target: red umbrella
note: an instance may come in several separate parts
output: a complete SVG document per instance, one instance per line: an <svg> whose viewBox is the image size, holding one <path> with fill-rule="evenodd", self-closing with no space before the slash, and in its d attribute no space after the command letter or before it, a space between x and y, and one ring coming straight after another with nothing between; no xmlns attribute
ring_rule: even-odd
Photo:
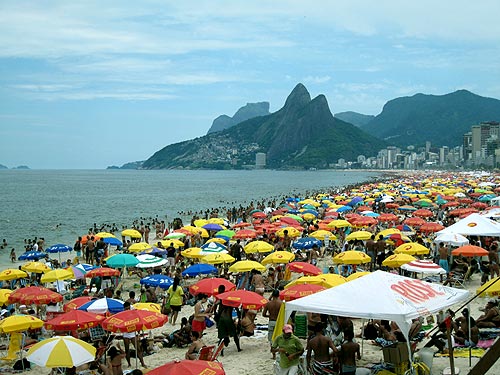
<svg viewBox="0 0 500 375"><path fill-rule="evenodd" d="M294 218L285 216L286 217L281 217L279 220L280 222L285 224L287 225L296 226L300 226L300 223L295 219Z"/></svg>
<svg viewBox="0 0 500 375"><path fill-rule="evenodd" d="M192 285L189 289L191 294L196 295L200 293L205 294L209 296L215 295L218 293L218 289L220 285L225 285L225 291L230 291L236 288L235 284L225 279L221 278L205 278Z"/></svg>
<svg viewBox="0 0 500 375"><path fill-rule="evenodd" d="M433 215L432 211L431 211L427 209L417 209L417 210L413 212L414 217L415 216L422 217L432 217Z"/></svg>
<svg viewBox="0 0 500 375"><path fill-rule="evenodd" d="M399 208L399 204L395 203L387 203L385 206L388 208L395 209Z"/></svg>
<svg viewBox="0 0 500 375"><path fill-rule="evenodd" d="M280 299L287 301L295 300L295 299L310 295L315 293L327 289L321 285L311 284L298 284L290 287L281 291L280 292Z"/></svg>
<svg viewBox="0 0 500 375"><path fill-rule="evenodd" d="M309 263L303 262L290 262L292 263L288 263L286 267L292 272L302 273L305 275L314 275L314 276L318 275L322 273L321 269Z"/></svg>
<svg viewBox="0 0 500 375"><path fill-rule="evenodd" d="M87 296L81 296L83 297L78 297L71 300L63 306L63 310L66 312L77 309L84 304L92 300L93 297Z"/></svg>
<svg viewBox="0 0 500 375"><path fill-rule="evenodd" d="M60 315L44 323L46 328L50 330L61 330L70 331L80 329L84 329L94 327L98 325L100 321L104 320L103 316L81 310L70 310L70 311Z"/></svg>
<svg viewBox="0 0 500 375"><path fill-rule="evenodd" d="M405 219L403 223L412 226L420 226L424 224L425 224L425 220L419 217L410 217L410 218Z"/></svg>
<svg viewBox="0 0 500 375"><path fill-rule="evenodd" d="M399 220L398 216L394 214L390 213L384 213L377 217L377 219L378 221L383 222L398 222Z"/></svg>
<svg viewBox="0 0 500 375"><path fill-rule="evenodd" d="M437 232L444 229L445 227L442 225L436 222L427 222L420 227L420 231L423 232Z"/></svg>
<svg viewBox="0 0 500 375"><path fill-rule="evenodd" d="M236 224L232 227L235 228L243 228L247 227L252 226L252 224L247 222L241 222Z"/></svg>
<svg viewBox="0 0 500 375"><path fill-rule="evenodd" d="M113 276L117 276L121 275L119 270L105 267L99 267L101 268L96 268L89 271L85 274L85 277L90 277L88 278L96 277Z"/></svg>
<svg viewBox="0 0 500 375"><path fill-rule="evenodd" d="M223 305L235 307L239 307L241 304L244 309L252 309L257 310L267 304L268 300L260 295L254 292L243 290L234 290L217 295L217 298L221 300Z"/></svg>
<svg viewBox="0 0 500 375"><path fill-rule="evenodd" d="M243 239L256 238L257 234L258 233L254 230L248 229L243 229L236 232L232 239Z"/></svg>
<svg viewBox="0 0 500 375"><path fill-rule="evenodd" d="M488 204L481 202L476 202L471 205L471 206L477 209L484 209L488 207Z"/></svg>
<svg viewBox="0 0 500 375"><path fill-rule="evenodd" d="M147 310L124 310L109 317L102 321L101 325L105 330L113 332L136 332L147 329L152 329L161 327L168 321L168 316Z"/></svg>
<svg viewBox="0 0 500 375"><path fill-rule="evenodd" d="M59 302L63 300L63 296L60 294L43 287L33 286L18 289L11 293L8 298L9 303L17 303L29 305L32 304L42 305L41 304L55 303Z"/></svg>
<svg viewBox="0 0 500 375"><path fill-rule="evenodd" d="M204 361L200 360L176 360L165 364L148 372L148 375L180 375L178 374L187 375L225 375L225 372L221 363L217 362Z"/></svg>
<svg viewBox="0 0 500 375"><path fill-rule="evenodd" d="M350 221L353 225L358 226L370 226L377 223L377 221L375 218L366 216L368 217L364 217L356 218L351 221Z"/></svg>
<svg viewBox="0 0 500 375"><path fill-rule="evenodd" d="M260 211L258 212L254 212L252 215L253 218L266 218L267 216L264 212L260 212Z"/></svg>
<svg viewBox="0 0 500 375"><path fill-rule="evenodd" d="M465 245L453 250L451 254L455 256L460 255L467 257L484 256L488 255L488 251L480 247L472 245Z"/></svg>

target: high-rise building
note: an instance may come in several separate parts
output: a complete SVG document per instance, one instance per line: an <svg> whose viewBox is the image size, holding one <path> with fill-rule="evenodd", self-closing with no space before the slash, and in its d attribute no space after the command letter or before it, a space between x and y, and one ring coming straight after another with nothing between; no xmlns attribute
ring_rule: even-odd
<svg viewBox="0 0 500 375"><path fill-rule="evenodd" d="M255 159L255 163L256 169L261 169L265 168L266 164L266 153L256 153Z"/></svg>

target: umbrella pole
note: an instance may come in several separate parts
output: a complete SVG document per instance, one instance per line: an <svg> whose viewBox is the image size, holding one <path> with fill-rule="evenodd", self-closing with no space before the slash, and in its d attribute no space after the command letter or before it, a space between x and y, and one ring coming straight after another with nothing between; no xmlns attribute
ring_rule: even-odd
<svg viewBox="0 0 500 375"><path fill-rule="evenodd" d="M138 332L136 332L135 339L135 367L137 370L138 366L138 349L137 338Z"/></svg>

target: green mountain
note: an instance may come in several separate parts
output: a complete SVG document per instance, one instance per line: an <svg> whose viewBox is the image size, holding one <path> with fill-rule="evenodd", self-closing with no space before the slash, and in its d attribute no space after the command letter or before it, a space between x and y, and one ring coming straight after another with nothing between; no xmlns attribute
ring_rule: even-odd
<svg viewBox="0 0 500 375"><path fill-rule="evenodd" d="M482 97L465 90L460 90L449 94L439 96L419 94L409 97L403 97L392 100L386 103L382 112L367 124L360 127L371 134L398 146L417 145L422 145L429 141L438 146L455 146L462 143L464 133L471 131L471 126L486 121L500 121L500 99Z"/></svg>
<svg viewBox="0 0 500 375"><path fill-rule="evenodd" d="M242 122L255 117L268 115L270 106L269 102L260 102L258 103L248 103L242 107L235 113L233 117L230 117L226 115L222 115L216 118L213 122L207 134L227 129Z"/></svg>
<svg viewBox="0 0 500 375"><path fill-rule="evenodd" d="M334 117L346 122L350 123L359 127L362 127L367 124L375 118L375 116L371 115L366 115L359 113L351 111L345 111L347 112L342 112L334 114Z"/></svg>
<svg viewBox="0 0 500 375"><path fill-rule="evenodd" d="M331 113L325 95L320 95L312 100L308 91L302 84L298 84L288 97L284 106L275 113L250 119L222 131L211 133L195 139L166 146L144 162L142 169L189 168L208 168L212 169L231 168L242 168L255 164L255 153L266 153L268 168L326 168L335 163L341 158L354 161L358 155L374 156L386 143L364 132L355 126L335 118Z"/></svg>

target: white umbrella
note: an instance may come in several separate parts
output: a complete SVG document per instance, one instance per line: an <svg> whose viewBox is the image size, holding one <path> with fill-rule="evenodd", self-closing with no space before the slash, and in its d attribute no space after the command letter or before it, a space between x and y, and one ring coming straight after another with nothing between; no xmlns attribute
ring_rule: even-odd
<svg viewBox="0 0 500 375"><path fill-rule="evenodd" d="M433 242L436 243L443 243L450 244L454 246L462 246L468 244L469 244L469 240L465 237L462 235L455 233L443 233L441 234L440 234L435 238Z"/></svg>
<svg viewBox="0 0 500 375"><path fill-rule="evenodd" d="M167 259L157 257L153 255L147 254L142 254L144 255L139 255L136 257L139 262L136 266L136 267L143 268L149 268L161 266L169 262L168 261Z"/></svg>
<svg viewBox="0 0 500 375"><path fill-rule="evenodd" d="M96 353L95 347L83 341L70 336L56 336L42 341L32 346L29 350L26 358L31 362L43 367L47 367L51 368L56 367L69 367L77 366L94 361Z"/></svg>
<svg viewBox="0 0 500 375"><path fill-rule="evenodd" d="M427 260L416 260L411 262L410 262L401 266L401 269L411 272L423 273L432 274L446 274L446 270L431 261Z"/></svg>

